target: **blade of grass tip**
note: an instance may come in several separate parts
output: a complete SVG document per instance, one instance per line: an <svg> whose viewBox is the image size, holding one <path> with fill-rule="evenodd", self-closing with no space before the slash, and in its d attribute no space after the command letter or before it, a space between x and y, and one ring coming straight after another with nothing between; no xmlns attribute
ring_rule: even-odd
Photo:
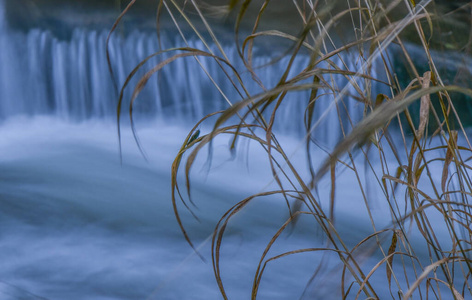
<svg viewBox="0 0 472 300"><path fill-rule="evenodd" d="M300 215L315 215L314 213L308 212L298 211L291 215L288 219L277 231L272 237L262 254L258 264L255 276L253 282L252 299L256 298L261 279L266 263L277 258L271 258L264 263L264 267L262 267L262 264L272 246L289 225ZM288 191L283 190L279 191L273 191L273 193L286 193L293 192L298 193L295 191ZM296 253L294 252L288 252L280 256L276 256L279 258L288 255ZM323 250L337 251L332 249L323 248Z"/></svg>
<svg viewBox="0 0 472 300"><path fill-rule="evenodd" d="M314 112L315 106L316 101L320 85L320 77L317 75L315 75L313 81L314 86L311 90L311 93L305 116L305 125L308 136L309 132L309 129L311 126L313 119ZM308 165L310 174L312 179L315 177L315 172L313 167L311 153L310 149L311 143L311 139L307 137L306 142L306 148Z"/></svg>
<svg viewBox="0 0 472 300"><path fill-rule="evenodd" d="M262 88L262 90L266 90L265 86L255 72L253 66L253 46L256 32L260 22L261 17L266 8L271 0L266 0L259 11L255 22L252 30L252 34L248 36L244 39L242 47L239 46L239 38L237 33L235 36L236 48L239 56L243 62L246 69L251 75L254 82ZM246 44L248 41L249 43L248 51L246 60L244 56ZM240 30L236 27L235 31L237 32Z"/></svg>
<svg viewBox="0 0 472 300"><path fill-rule="evenodd" d="M198 139L200 134L200 130L197 130L191 137L188 141L185 147L188 149L189 148L194 145L191 143L195 143L204 139L206 137L204 136L199 139ZM190 169L186 167L186 173L185 171L186 177L186 184L187 194L190 202L195 206L195 205L192 199L190 189Z"/></svg>
<svg viewBox="0 0 472 300"><path fill-rule="evenodd" d="M391 290L391 278L392 274L394 253L396 249L397 241L397 235L395 231L393 231L393 234L390 247L389 247L387 255L389 258L387 261L386 269L386 273L389 286L389 290Z"/></svg>
<svg viewBox="0 0 472 300"><path fill-rule="evenodd" d="M160 27L160 22L163 9L164 6L163 3L164 0L159 0L158 5L156 11L156 18L155 23L156 21L155 27L156 25L156 31L158 42L158 49L161 50L162 48L161 32Z"/></svg>
<svg viewBox="0 0 472 300"><path fill-rule="evenodd" d="M252 71L251 67L248 68L246 62L244 58L244 54L241 49L240 45L239 36L239 31L242 20L248 8L252 1L253 0L245 0L242 4L238 13L235 24L235 43L238 54L244 63L247 69L252 75L256 83L260 83L260 82ZM257 107L255 109L251 109L251 115L256 113L257 117L256 118L258 122L265 125L266 121ZM258 18L262 13L265 8L258 12ZM245 90L248 97L250 95L243 86L242 82L241 85ZM230 12L235 6L230 5ZM265 5L263 3L263 8ZM260 84L261 88L263 86ZM234 139L233 143L236 141ZM236 135L235 138L236 140Z"/></svg>
<svg viewBox="0 0 472 300"><path fill-rule="evenodd" d="M430 105L431 101L430 96L431 95L427 94L423 96L422 95L420 102L420 121L419 126L417 132L418 140L420 140L424 135L425 131L429 118ZM430 71L426 72L425 72L421 80L421 84L424 89L428 88L430 86L431 78L431 72Z"/></svg>
<svg viewBox="0 0 472 300"><path fill-rule="evenodd" d="M192 133L196 130L198 126L208 118L222 112L215 112L206 116L199 121L190 132L184 142L172 164L171 169L171 187L172 185L171 197L174 213L179 226L186 240L199 257L204 261L206 261L203 257L194 246L189 236L186 231L181 219L180 216L177 205L177 200L175 192L177 191L180 198L187 209L191 212L194 217L198 220L196 216L188 206L183 199L178 188L177 175L181 160L183 155L188 148L187 148L190 143L187 142L192 138Z"/></svg>
<svg viewBox="0 0 472 300"><path fill-rule="evenodd" d="M196 217L188 206L183 199L183 198L178 187L177 181L176 177L179 169L182 158L186 151L190 149L195 143L199 142L198 138L200 131L196 129L204 122L204 121L213 116L221 113L221 111L217 111L209 114L204 117L199 121L197 123L191 130L184 141L180 149L173 162L171 170L171 175L172 189L176 188L180 198L187 209ZM189 200L192 205L196 206L191 197L189 192Z"/></svg>
<svg viewBox="0 0 472 300"><path fill-rule="evenodd" d="M189 148L198 142L195 148L190 154L187 159L185 167L185 172L186 186L190 201L193 203L190 193L191 186L190 175L190 171L197 156L200 151L205 145L209 144L209 156L208 160L212 161L211 160L212 151L211 150L211 144L215 136L223 133L236 134L236 133L230 131L242 126L242 128L249 128L253 125L233 125L232 126L215 129L209 134L205 135L206 136L199 137L193 142L189 144L185 150ZM239 134L257 141L262 145L265 145L263 140L240 133Z"/></svg>
<svg viewBox="0 0 472 300"><path fill-rule="evenodd" d="M454 157L454 152L457 147L457 144L458 132L454 130L450 132L450 135L447 148L445 160L442 173L441 186L443 193L446 191L445 189L448 173L448 168Z"/></svg>
<svg viewBox="0 0 472 300"><path fill-rule="evenodd" d="M331 183L330 202L330 219L333 224L334 224L334 212L335 198L336 180L335 169L336 171L335 165L336 167L336 161L333 161L331 164Z"/></svg>
<svg viewBox="0 0 472 300"><path fill-rule="evenodd" d="M464 298L455 287L449 284L443 280L441 280L437 278L431 278L431 280L434 280L442 283L452 290L452 292L455 298L455 300L464 300ZM470 276L470 273L469 274Z"/></svg>
<svg viewBox="0 0 472 300"><path fill-rule="evenodd" d="M400 180L400 178L405 171L403 166L398 166L396 170L395 177L395 178ZM394 183L393 189L394 193L397 188L398 184L398 183L396 180Z"/></svg>
<svg viewBox="0 0 472 300"><path fill-rule="evenodd" d="M437 268L438 266L444 264L444 263L453 258L450 258L446 257L426 267L422 273L409 289L405 295L404 294L403 300L409 300L413 293L423 280L428 276L430 272Z"/></svg>
<svg viewBox="0 0 472 300"><path fill-rule="evenodd" d="M359 289L355 298L356 300L359 299L362 289L365 285L369 283L369 280L370 278L381 265L382 264L391 258L388 256L386 257L385 257L376 264L367 275L366 277L359 288ZM395 253L395 252L391 254L392 256L395 254L400 254L406 256L410 256L409 254L405 253ZM379 299L378 297L374 299ZM405 300L407 299L405 298L404 298Z"/></svg>
<svg viewBox="0 0 472 300"><path fill-rule="evenodd" d="M240 50L239 43L239 31L241 23L245 14L246 13L249 6L252 1L253 0L245 0L241 6L238 13L235 24L235 41L238 51ZM235 7L230 4L229 8L231 10Z"/></svg>
<svg viewBox="0 0 472 300"><path fill-rule="evenodd" d="M339 255L341 255L344 253L340 250L328 248L303 248L301 249L294 250L287 252L286 252L270 258L265 261L260 271L258 280L258 284L256 288L257 289L253 291L251 295L251 300L256 300L257 298L258 289L262 278L262 274L263 274L268 264L273 261L289 256L302 253L313 252L334 252ZM301 299L305 299L304 294L299 298ZM303 292L305 293L307 290ZM370 299L372 298L367 298Z"/></svg>
<svg viewBox="0 0 472 300"><path fill-rule="evenodd" d="M161 51L163 48L162 44L161 31L161 17L163 10L164 5L163 2L165 0L159 0L156 11L156 21L155 19L156 32L158 43L158 51ZM161 72L158 72L157 80L156 81L158 86L161 79Z"/></svg>
<svg viewBox="0 0 472 300"><path fill-rule="evenodd" d="M163 67L177 59L184 57L197 56L206 56L211 57L226 64L234 71L237 71L227 61L221 58L210 53L206 52L196 49L188 48L184 50L188 52L176 54L160 63L155 66L150 70L142 76L136 85L131 98L129 107L131 126L133 131L133 135L137 144L139 149L144 157L146 157L144 152L139 141L135 128L133 120L132 112L135 101L140 93L144 88L149 80L151 76L163 68Z"/></svg>
<svg viewBox="0 0 472 300"><path fill-rule="evenodd" d="M250 196L244 199L233 206L221 217L216 226L213 234L212 243L212 257L213 267L215 275L221 294L224 299L228 299L224 288L223 281L221 275L221 271L219 266L220 260L220 254L221 246L224 234L227 226L231 218L244 208L245 206L257 197L265 196L280 193L280 191L271 191L267 192L264 192Z"/></svg>
<svg viewBox="0 0 472 300"><path fill-rule="evenodd" d="M198 138L200 134L200 130L199 129L195 131L195 132L188 141L186 145L186 146L190 146L188 145L190 144Z"/></svg>
<svg viewBox="0 0 472 300"><path fill-rule="evenodd" d="M270 0L265 0L258 13L251 34L255 34L256 33L260 23L261 19L262 16L269 4ZM247 65L244 59L243 59L248 68L248 69L253 76L256 74L253 72L252 63L254 39L251 39L248 49L248 54ZM244 58L244 47L241 48L241 53Z"/></svg>
<svg viewBox="0 0 472 300"><path fill-rule="evenodd" d="M286 92L283 92L279 98L273 111L271 114L269 123L266 132L267 152L272 173L272 175L277 184L281 189L288 208L289 213L292 217L292 212L289 201L286 194L284 192L284 188L277 171L274 165L274 161L272 159L272 149L273 145L272 141L273 137L272 130L275 119L276 113L285 96L286 96Z"/></svg>
<svg viewBox="0 0 472 300"><path fill-rule="evenodd" d="M130 105L129 110L130 124L133 136L135 140L137 146L141 154L146 162L149 162L147 156L141 143L137 132L136 129L134 120L133 115L133 102L131 102Z"/></svg>
<svg viewBox="0 0 472 300"><path fill-rule="evenodd" d="M199 220L196 216L184 201L182 197L178 188L176 174L174 171L177 167L175 161L172 165L171 180L172 189L171 194L172 204L174 212L175 217L177 221L183 235L187 242L195 252L202 260L202 261L207 262L204 258L198 251L194 246L182 222L179 211L178 210L175 192L177 191L180 198L184 204L188 211L190 211L193 216L198 220Z"/></svg>
<svg viewBox="0 0 472 300"><path fill-rule="evenodd" d="M206 262L206 260L195 247L190 238L190 237L185 229L185 228L180 217L177 206L177 202L175 200L175 190L173 187L172 192L172 197L173 201L172 202L174 213L175 216L179 226L187 242L195 252L200 258L202 261Z"/></svg>
<svg viewBox="0 0 472 300"><path fill-rule="evenodd" d="M130 72L122 86L119 94L117 106L117 124L119 137L120 155L121 159L121 131L120 127L121 121L121 117L122 105L124 96L124 92L126 88L135 75L139 70L143 66L152 58L160 55L165 53L169 53L175 51L194 51L197 49L189 48L173 48L160 51L156 52L150 55L143 60Z"/></svg>
<svg viewBox="0 0 472 300"><path fill-rule="evenodd" d="M120 14L118 18L116 19L109 32L106 41L106 55L109 72L111 77L115 93L118 94L118 85L113 69L111 62L109 46L110 39L112 34L113 33L124 16L128 11L134 4L137 0L132 0ZM119 119L121 112L120 107L117 111L117 129L118 143L119 151L120 163L122 163L122 158L121 135L121 131Z"/></svg>
<svg viewBox="0 0 472 300"><path fill-rule="evenodd" d="M212 143L214 138L218 135L224 133L228 133L236 135L242 135L257 141L262 145L264 145L264 141L258 138L256 138L243 134L238 131L234 132L230 132L230 130L235 129L247 128L251 129L252 125L242 124L244 125L239 124L237 125L233 125L228 127L218 128L213 129L211 133L197 139L200 142L190 154L187 159L185 170L185 174L187 191L190 191L190 171L197 156L199 152L205 145L209 144L209 149L207 162L209 171L211 166L212 148Z"/></svg>
<svg viewBox="0 0 472 300"><path fill-rule="evenodd" d="M346 277L346 272L349 262L352 261L355 266L360 270L360 264L364 263L368 259L373 255L376 248L379 243L384 239L383 234L379 239L379 235L390 230L388 229L384 229L373 233L364 238L352 248L348 254L347 260L343 265L341 278L344 282ZM373 292L373 289L367 280L366 284ZM341 287L342 291L345 288L342 281ZM373 243L372 238L376 238Z"/></svg>

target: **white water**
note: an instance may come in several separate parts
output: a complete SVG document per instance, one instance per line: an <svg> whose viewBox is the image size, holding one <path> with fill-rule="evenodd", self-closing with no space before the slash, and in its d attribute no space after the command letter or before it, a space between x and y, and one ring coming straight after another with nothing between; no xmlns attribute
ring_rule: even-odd
<svg viewBox="0 0 472 300"><path fill-rule="evenodd" d="M30 293L50 299L182 299L219 299L218 290L212 273L209 237L218 219L227 208L251 194L265 189L270 180L263 153L252 150L248 170L240 158L230 162L226 141L218 144L211 172L207 176L201 164L193 172L193 195L198 207L195 211L201 222L197 222L180 206L183 218L191 237L208 262L201 261L185 241L176 223L170 200L170 165L186 132L181 128L156 124L140 130L143 143L149 155L149 163L145 163L139 154L129 133L125 134L124 164L120 165L114 128L111 124L92 122L75 125L52 118L14 119L0 126L1 178L0 185L2 208L0 280L2 299L13 299ZM257 262L268 239L288 216L280 196L259 200L230 223L222 252L222 273L231 299L248 299ZM313 254L302 254L271 264L260 290L260 299L290 299L299 298L320 257ZM284 237L273 253L323 245L314 222L307 218L292 236ZM350 221L357 219L358 226L357 233L362 236L362 210L351 204L355 199L340 202L339 219L356 211L355 216L350 216ZM340 199L345 198L341 190Z"/></svg>
<svg viewBox="0 0 472 300"><path fill-rule="evenodd" d="M149 159L147 164L139 153L129 130L124 130L123 165L119 161L115 129L112 123L95 121L73 124L49 117L12 118L0 127L0 174L1 228L0 295L5 299L37 299L30 294L52 299L221 299L212 270L209 239L219 217L235 203L254 193L271 190L274 186L268 167L266 155L254 145L249 146L250 155L246 157L246 146L241 146L235 159L231 159L227 139L216 140L211 170L207 174L204 153L192 170L192 194L197 206L194 211L199 218L199 223L179 204L179 210L190 237L207 262L200 259L185 241L174 217L170 193L170 165L189 129L181 126L168 126L158 122L140 126L140 137ZM257 199L230 222L225 235L221 256L221 268L226 290L231 299L249 299L256 266L268 241L288 216L284 200L278 196ZM306 253L292 256L270 263L262 280L258 299L299 299L321 258L326 264L316 283L310 285L305 295L316 299L327 297L340 288L338 279L342 270L336 256L317 253ZM337 229L350 248L369 234L372 230L355 177L351 172L339 168L337 178L336 211ZM323 236L312 216L301 218L293 234L284 233L269 253L269 257L292 250L325 246ZM384 203L377 200L380 193L371 187L368 195L378 230L389 225L389 216ZM280 138L297 167L303 171L303 151L297 148L297 139ZM371 280L381 299L389 295L382 269ZM361 250L358 258L367 273L381 257L380 253L364 254ZM323 205L328 206L329 184L327 180L320 183L320 198ZM417 254L423 252L421 242L414 242ZM387 248L390 234L380 235ZM325 156L318 150L315 154L319 159ZM368 186L368 176L362 181ZM367 253L372 245L365 247Z"/></svg>
<svg viewBox="0 0 472 300"><path fill-rule="evenodd" d="M196 171L193 177L194 194L198 207L196 211L202 223L195 222L190 215L184 213L184 220L196 245L203 242L200 251L208 259L206 264L195 256L179 230L173 214L170 198L170 164L186 132L176 127L152 126L142 131L143 142L149 152L150 162L146 164L133 146L133 142L125 143L124 165L119 164L114 126L98 123L74 125L48 118L9 121L0 128L1 174L0 192L2 204L2 238L0 272L2 298L14 292L10 300L28 292L50 299L143 299L149 296L153 299L218 299L218 291L213 276L209 254L209 243L204 241L210 234L218 218L229 206L263 187L268 178L259 163L247 170L236 162L226 170L216 166L207 180L198 178L206 176ZM228 283L228 292L236 299L247 299L256 262L269 233L287 217L284 207L264 201L264 207L255 206L228 229L227 246L223 247L223 274ZM277 299L291 299L296 293L300 294L318 260L312 255L309 265L299 259L290 261L290 273L283 264L274 266L267 280L268 289L261 288L261 299L273 299L270 293L277 293ZM316 243L316 235L308 230L290 238L290 247L294 249ZM269 283L282 279L289 288ZM227 159L216 157L214 165ZM250 159L262 159L261 155Z"/></svg>

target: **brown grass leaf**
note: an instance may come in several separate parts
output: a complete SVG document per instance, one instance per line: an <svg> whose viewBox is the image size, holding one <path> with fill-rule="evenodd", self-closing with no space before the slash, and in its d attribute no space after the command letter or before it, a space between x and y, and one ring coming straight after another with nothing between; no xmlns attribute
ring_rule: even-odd
<svg viewBox="0 0 472 300"><path fill-rule="evenodd" d="M395 231L394 230L390 246L388 252L388 256L390 256L387 261L388 263L386 267L386 273L388 281L389 287L390 289L391 285L391 278L393 265L392 264L394 256L393 253L395 252L397 243L397 235Z"/></svg>
<svg viewBox="0 0 472 300"><path fill-rule="evenodd" d="M434 270L439 266L445 263L451 259L447 257L437 261L430 265L425 268L423 272L414 283L410 287L406 294L404 295L403 299L405 300L410 299L413 293L418 287L423 280L427 277L430 272Z"/></svg>
<svg viewBox="0 0 472 300"><path fill-rule="evenodd" d="M421 97L420 104L420 121L419 126L417 131L418 139L419 141L424 135L424 133L428 122L429 116L430 104L431 100L429 94L426 94ZM429 88L431 80L431 72L429 72L431 71L425 72L421 81L422 83L422 88L426 89Z"/></svg>
<svg viewBox="0 0 472 300"><path fill-rule="evenodd" d="M445 191L445 187L448 175L448 168L453 159L454 155L454 151L457 147L457 144L458 132L454 130L453 132L452 130L449 138L447 151L442 174L441 185L443 192Z"/></svg>

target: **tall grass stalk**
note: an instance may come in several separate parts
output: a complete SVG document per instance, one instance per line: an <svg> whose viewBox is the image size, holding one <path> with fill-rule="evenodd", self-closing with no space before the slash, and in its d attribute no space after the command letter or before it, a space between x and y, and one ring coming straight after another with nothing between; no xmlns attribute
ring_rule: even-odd
<svg viewBox="0 0 472 300"><path fill-rule="evenodd" d="M163 14L168 14L187 47L159 49L151 56L159 58L170 54L140 78L132 95L128 114L133 125L133 105L150 78L175 60L193 57L219 92L228 109L209 114L196 124L184 141L172 165L172 200L176 218L188 243L193 247L192 240L182 221L179 208L182 204L192 212L190 170L203 149L208 149L207 155L211 161L213 139L221 135L229 135L231 139L230 149L234 150L239 140L251 140L265 151L277 189L257 193L233 205L215 225L211 253L214 272L222 297L228 299L220 265L222 246L228 223L252 202L267 196L278 196L287 206L288 214L262 253L255 271L251 295L256 299L268 265L286 257L312 251L320 255L335 254L342 268L341 275L333 285L333 294L345 298L379 299L381 290L388 288L393 299L467 299L472 297L472 216L470 163L472 149L456 97L472 97L472 90L467 86L446 83L451 81L437 64L431 44L441 44L441 26L452 20L461 10L471 10L467 4L452 11L442 12L443 2L403 0L330 1L310 0L284 1L283 7L291 8L286 24L270 15L270 9L282 5L280 1L232 0L220 6L202 1L160 0L157 13L157 31ZM278 140L276 132L277 116L290 95L298 91L307 91L305 112L292 118L304 120L305 130L302 146L306 152L305 169L300 169ZM356 180L360 194L352 199L365 209L372 227L353 245L339 229L336 217L336 191L343 183L338 175L340 171L348 172ZM324 246L295 250L271 256L270 251L274 244L283 242L279 237L298 224L300 218L313 218L324 242ZM318 129L332 130L327 119L333 110L338 112L342 139L330 151L318 143L315 136ZM232 61L225 51L214 19L215 15L234 23L234 40L240 62ZM369 193L368 182L376 184L391 218L388 226L379 226ZM258 68L270 68L283 57L290 57L275 86L266 86L264 78L258 78ZM231 93L221 87L202 62L203 57L214 59L235 90ZM254 65L255 50L265 47L269 39L273 46L281 45L272 62L263 66ZM350 115L343 117L341 112L348 98L355 99L364 112L362 120L358 121ZM138 70L145 67L149 57L132 71L121 89L118 108L118 119L121 114L124 90ZM413 42L423 51L421 57L428 62L420 69L408 49ZM324 282L319 267L308 280L304 296L318 282ZM314 115L315 108L328 97L330 102L324 114ZM309 57L303 69L294 73L294 62L302 56ZM394 66L402 61L409 77L400 79ZM191 48L187 42L190 34L202 42L202 49ZM314 161L315 151L329 151L322 164ZM319 191L322 180L330 182L326 200ZM250 74L250 81L260 86L259 92L252 92L243 73ZM208 134L198 135L201 124L212 124L212 129ZM135 1L131 2L112 28L111 33ZM185 172L185 189L178 179L179 172ZM388 287L371 282L372 277L379 277ZM349 69L353 65L347 58L359 61L356 69ZM455 53L461 51L460 41L453 45ZM459 40L468 34L450 33ZM338 87L339 78L344 78L346 85ZM383 92L376 92L375 86L384 85ZM366 259L376 259L375 264L365 264ZM446 229L446 233L439 235L440 229ZM237 67L241 62L245 70Z"/></svg>

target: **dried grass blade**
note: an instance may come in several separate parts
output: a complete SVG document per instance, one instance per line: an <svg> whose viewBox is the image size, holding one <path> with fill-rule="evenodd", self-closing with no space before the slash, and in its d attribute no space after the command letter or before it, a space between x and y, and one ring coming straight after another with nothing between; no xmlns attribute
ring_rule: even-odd
<svg viewBox="0 0 472 300"><path fill-rule="evenodd" d="M213 234L212 241L212 259L215 276L221 293L224 299L227 299L227 296L224 287L219 266L221 245L227 225L231 218L244 208L248 204L253 200L259 197L267 196L277 194L282 192L280 191L271 191L267 192L264 192L252 195L239 202L233 206L221 217L216 226ZM289 191L283 191L286 192L291 192Z"/></svg>
<svg viewBox="0 0 472 300"><path fill-rule="evenodd" d="M330 219L333 224L334 224L334 210L335 198L336 180L335 169L336 171L335 165L336 167L336 161L333 161L331 165L331 183L330 202Z"/></svg>
<svg viewBox="0 0 472 300"><path fill-rule="evenodd" d="M305 125L307 132L308 135L309 133L313 118L315 106L316 101L319 88L320 81L320 77L316 74L312 82L316 85L312 88L310 98L307 109L307 112L305 116ZM314 178L315 174L313 167L310 148L311 142L310 138L306 139L306 145L307 157L311 178Z"/></svg>
<svg viewBox="0 0 472 300"><path fill-rule="evenodd" d="M451 259L451 258L446 257L426 267L423 272L413 284L409 289L405 295L404 294L403 300L407 300L411 297L413 293L420 284L428 275L428 274L439 266Z"/></svg>
<svg viewBox="0 0 472 300"><path fill-rule="evenodd" d="M457 147L458 131L454 130L450 132L450 137L449 137L445 160L442 174L441 185L443 192L445 192L445 188L448 175L448 168L454 157L454 152Z"/></svg>
<svg viewBox="0 0 472 300"><path fill-rule="evenodd" d="M280 37L287 40L295 42L299 42L299 38L295 36L276 30L266 30L264 31L260 31L256 33L254 33L248 36L244 39L242 47L242 51L246 50L246 45L249 44L248 48L251 49L251 45L256 37L265 36ZM311 51L315 51L316 49L307 42L302 42L303 47L304 47ZM250 53L250 50L247 51Z"/></svg>
<svg viewBox="0 0 472 300"><path fill-rule="evenodd" d="M208 118L222 112L215 112L206 116L199 121L192 129L186 138L171 166L171 185L172 189L171 194L173 208L175 217L176 217L178 224L186 240L189 244L195 251L200 258L204 260L202 256L198 252L191 241L189 236L186 231L183 224L178 210L176 192L180 199L184 205L193 216L198 220L197 216L193 212L186 203L183 198L180 192L177 181L177 176L181 161L184 154L190 147L198 141L197 139L191 142L190 141L195 134L194 132L197 130L198 126ZM191 203L193 203L190 197Z"/></svg>
<svg viewBox="0 0 472 300"><path fill-rule="evenodd" d="M430 101L430 96L431 95L427 94L421 97L420 106L420 121L419 126L417 132L418 140L420 140L424 135L425 130L428 122L429 117L430 105L431 99ZM429 87L431 80L431 72L429 71L424 73L422 80L422 88L426 89Z"/></svg>
<svg viewBox="0 0 472 300"><path fill-rule="evenodd" d="M330 158L326 159L320 168L313 181L309 186L314 186L326 173L329 169L332 162L333 161L337 160L340 155L346 152L356 145L360 146L366 142L372 134L400 112L404 110L419 98L427 94L435 93L441 91L455 91L472 96L472 90L456 86L437 86L426 89L422 89L407 96L401 94L392 99L392 101L386 102L368 116L363 119L352 131L349 135L338 144L331 154Z"/></svg>
<svg viewBox="0 0 472 300"><path fill-rule="evenodd" d="M360 293L361 295L362 290L365 286L369 284L369 280L378 268L385 262L390 259L390 256L387 256L377 263L366 276L364 280L360 286L356 296L355 298L356 300L359 299ZM405 253L396 253L398 254L404 255L406 256L410 256L409 254ZM371 299L379 299L379 297L375 297L377 298L368 298ZM395 252L390 255L394 256Z"/></svg>
<svg viewBox="0 0 472 300"><path fill-rule="evenodd" d="M132 0L127 6L120 14L118 18L115 21L107 37L106 42L106 56L108 68L112 81L114 89L117 94L118 90L118 86L111 62L109 46L109 42L112 34L124 16L137 0ZM122 162L122 158L121 137L121 130L119 121L121 113L121 106L118 106L117 113L117 129L119 152L120 162Z"/></svg>
<svg viewBox="0 0 472 300"><path fill-rule="evenodd" d="M394 230L393 234L390 247L389 247L387 256L389 257L387 261L386 272L388 282L389 286L389 289L391 289L391 280L393 264L394 253L396 249L397 241L397 235L395 231Z"/></svg>

